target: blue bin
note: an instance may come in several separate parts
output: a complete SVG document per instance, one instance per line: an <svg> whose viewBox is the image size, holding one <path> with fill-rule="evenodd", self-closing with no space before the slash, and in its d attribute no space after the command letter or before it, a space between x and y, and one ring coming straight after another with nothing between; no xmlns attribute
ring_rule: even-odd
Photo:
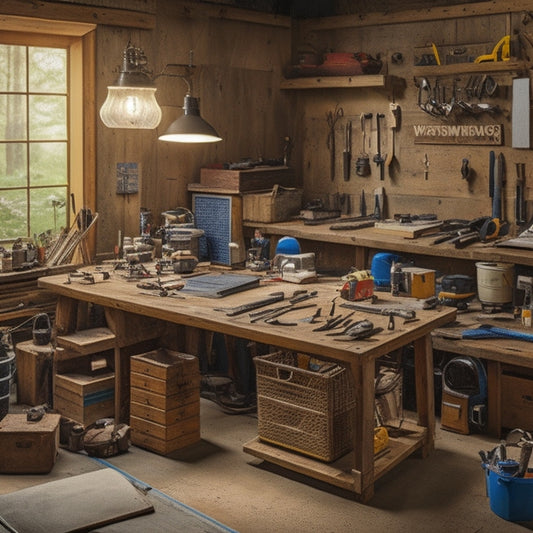
<svg viewBox="0 0 533 533"><path fill-rule="evenodd" d="M490 507L493 512L500 517L506 520L515 522L528 521L533 520L533 478L529 478L513 477L509 475L502 475L488 468L485 468L488 496L490 501ZM527 473L532 473L530 468Z"/></svg>
<svg viewBox="0 0 533 533"><path fill-rule="evenodd" d="M371 273L374 279L375 286L380 287L390 287L391 281L391 267L393 263L400 262L401 257L392 253L383 252L379 252L374 255L371 264Z"/></svg>

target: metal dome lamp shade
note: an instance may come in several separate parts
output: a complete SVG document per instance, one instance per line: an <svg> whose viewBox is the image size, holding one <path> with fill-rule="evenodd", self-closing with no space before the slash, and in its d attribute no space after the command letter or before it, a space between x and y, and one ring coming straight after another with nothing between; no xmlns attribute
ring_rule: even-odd
<svg viewBox="0 0 533 533"><path fill-rule="evenodd" d="M221 141L222 139L211 125L201 118L197 99L191 96L189 87L189 92L185 95L183 108L184 114L172 123L164 134L159 137L159 140L171 142L194 143L208 143Z"/></svg>
<svg viewBox="0 0 533 533"><path fill-rule="evenodd" d="M124 51L122 68L115 85L108 86L108 95L100 110L100 116L104 124L110 128L147 129L155 129L161 121L162 113L155 97L156 88L146 67L147 63L143 50L128 43Z"/></svg>

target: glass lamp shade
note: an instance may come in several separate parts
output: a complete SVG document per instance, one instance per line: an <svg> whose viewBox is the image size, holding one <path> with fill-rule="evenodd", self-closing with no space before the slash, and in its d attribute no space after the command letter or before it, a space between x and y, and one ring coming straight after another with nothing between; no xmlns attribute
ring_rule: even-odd
<svg viewBox="0 0 533 533"><path fill-rule="evenodd" d="M159 125L162 116L162 112L155 97L156 87L148 87L108 86L108 94L106 99L100 110L100 116L103 122L107 127L112 128L145 129L154 129Z"/></svg>
<svg viewBox="0 0 533 533"><path fill-rule="evenodd" d="M217 142L222 140L214 128L200 117L198 100L190 95L186 95L184 101L184 115L179 118L172 123L164 134L159 137L159 140L171 142L194 143L202 143Z"/></svg>

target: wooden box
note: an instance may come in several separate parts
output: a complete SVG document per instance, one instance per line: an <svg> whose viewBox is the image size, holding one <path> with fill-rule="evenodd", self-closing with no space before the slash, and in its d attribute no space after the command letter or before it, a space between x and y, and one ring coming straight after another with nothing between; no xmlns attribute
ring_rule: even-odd
<svg viewBox="0 0 533 533"><path fill-rule="evenodd" d="M243 220L266 223L280 222L290 220L291 217L298 215L301 209L303 192L301 189L289 189L275 186L271 192L259 193L249 193L243 195Z"/></svg>
<svg viewBox="0 0 533 533"><path fill-rule="evenodd" d="M53 397L52 388L52 380L53 360L56 353L62 352L63 348L59 348L54 349L52 345L37 345L32 340L16 343L17 383L17 399L18 403L32 406L40 405L44 403L52 404Z"/></svg>
<svg viewBox="0 0 533 533"><path fill-rule="evenodd" d="M202 186L218 188L237 193L253 191L268 190L272 189L276 184L286 187L293 187L295 184L295 177L293 169L283 166L277 167L256 167L251 169L241 170L229 170L202 168L200 171L200 182Z"/></svg>
<svg viewBox="0 0 533 533"><path fill-rule="evenodd" d="M0 474L44 474L51 471L55 463L59 446L59 431L60 415L46 413L40 421L34 422L28 422L25 414L7 414L0 422L0 450Z"/></svg>
<svg viewBox="0 0 533 533"><path fill-rule="evenodd" d="M501 426L508 429L520 428L529 431L533 431L533 378L529 377L503 373L501 376L501 396L502 400L501 409Z"/></svg>
<svg viewBox="0 0 533 533"><path fill-rule="evenodd" d="M59 374L55 375L54 396L54 408L64 416L72 419L86 426L101 418L114 417L114 392L115 378L113 372L105 372L92 375L78 374Z"/></svg>

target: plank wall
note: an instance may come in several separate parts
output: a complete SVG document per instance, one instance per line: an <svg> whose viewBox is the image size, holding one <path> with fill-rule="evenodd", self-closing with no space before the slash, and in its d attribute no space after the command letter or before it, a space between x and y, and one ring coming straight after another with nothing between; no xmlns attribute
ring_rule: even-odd
<svg viewBox="0 0 533 533"><path fill-rule="evenodd" d="M451 47L474 43L489 42L488 53L503 35L519 32L533 32L533 27L522 24L523 14L517 13L423 21L378 25L335 28L335 21L341 21L343 17L331 17L327 24L303 23L294 42L295 50L299 47L338 51L363 51L383 60L388 74L404 82L404 88L369 88L294 90L292 96L298 120L296 137L307 199L326 198L333 192L353 194L357 199L362 189L367 193L367 203L373 189L379 185L385 188L389 217L396 213L435 213L441 218L472 218L491 214L491 201L488 194L489 150L504 154L507 170L504 214L514 222L515 163L525 162L528 200L533 160L530 150L511 149L512 80L516 72L491 74L499 85L495 96L480 100L500 107L502 112L494 116L486 113L474 117L465 115L448 121L432 117L417 107L418 90L415 84L416 71L413 67L419 48L434 42L439 46L442 54ZM356 158L361 150L362 137L359 119L362 112L373 113L370 155L371 161L376 151L376 113L384 113L382 140L382 154L390 151L390 122L389 103L393 101L401 106L401 126L395 137L395 161L381 182L377 165L371 162L371 177L353 176L349 182L342 181L343 130L348 119L353 121L353 154ZM414 124L502 124L504 131L502 146L445 145L439 144L424 145L415 144ZM344 116L337 124L336 178L332 183L329 176L329 152L326 144L328 132L326 113L334 109L337 104L343 108ZM470 74L439 76L440 85L446 85L448 98L451 94L452 83L456 78L459 87L465 86ZM462 180L461 167L463 158L468 158L471 171L471 180ZM404 60L398 64L391 62L391 56L399 52ZM432 87L438 76L426 75ZM427 180L424 173L426 155L429 162ZM529 216L533 215L530 205Z"/></svg>

